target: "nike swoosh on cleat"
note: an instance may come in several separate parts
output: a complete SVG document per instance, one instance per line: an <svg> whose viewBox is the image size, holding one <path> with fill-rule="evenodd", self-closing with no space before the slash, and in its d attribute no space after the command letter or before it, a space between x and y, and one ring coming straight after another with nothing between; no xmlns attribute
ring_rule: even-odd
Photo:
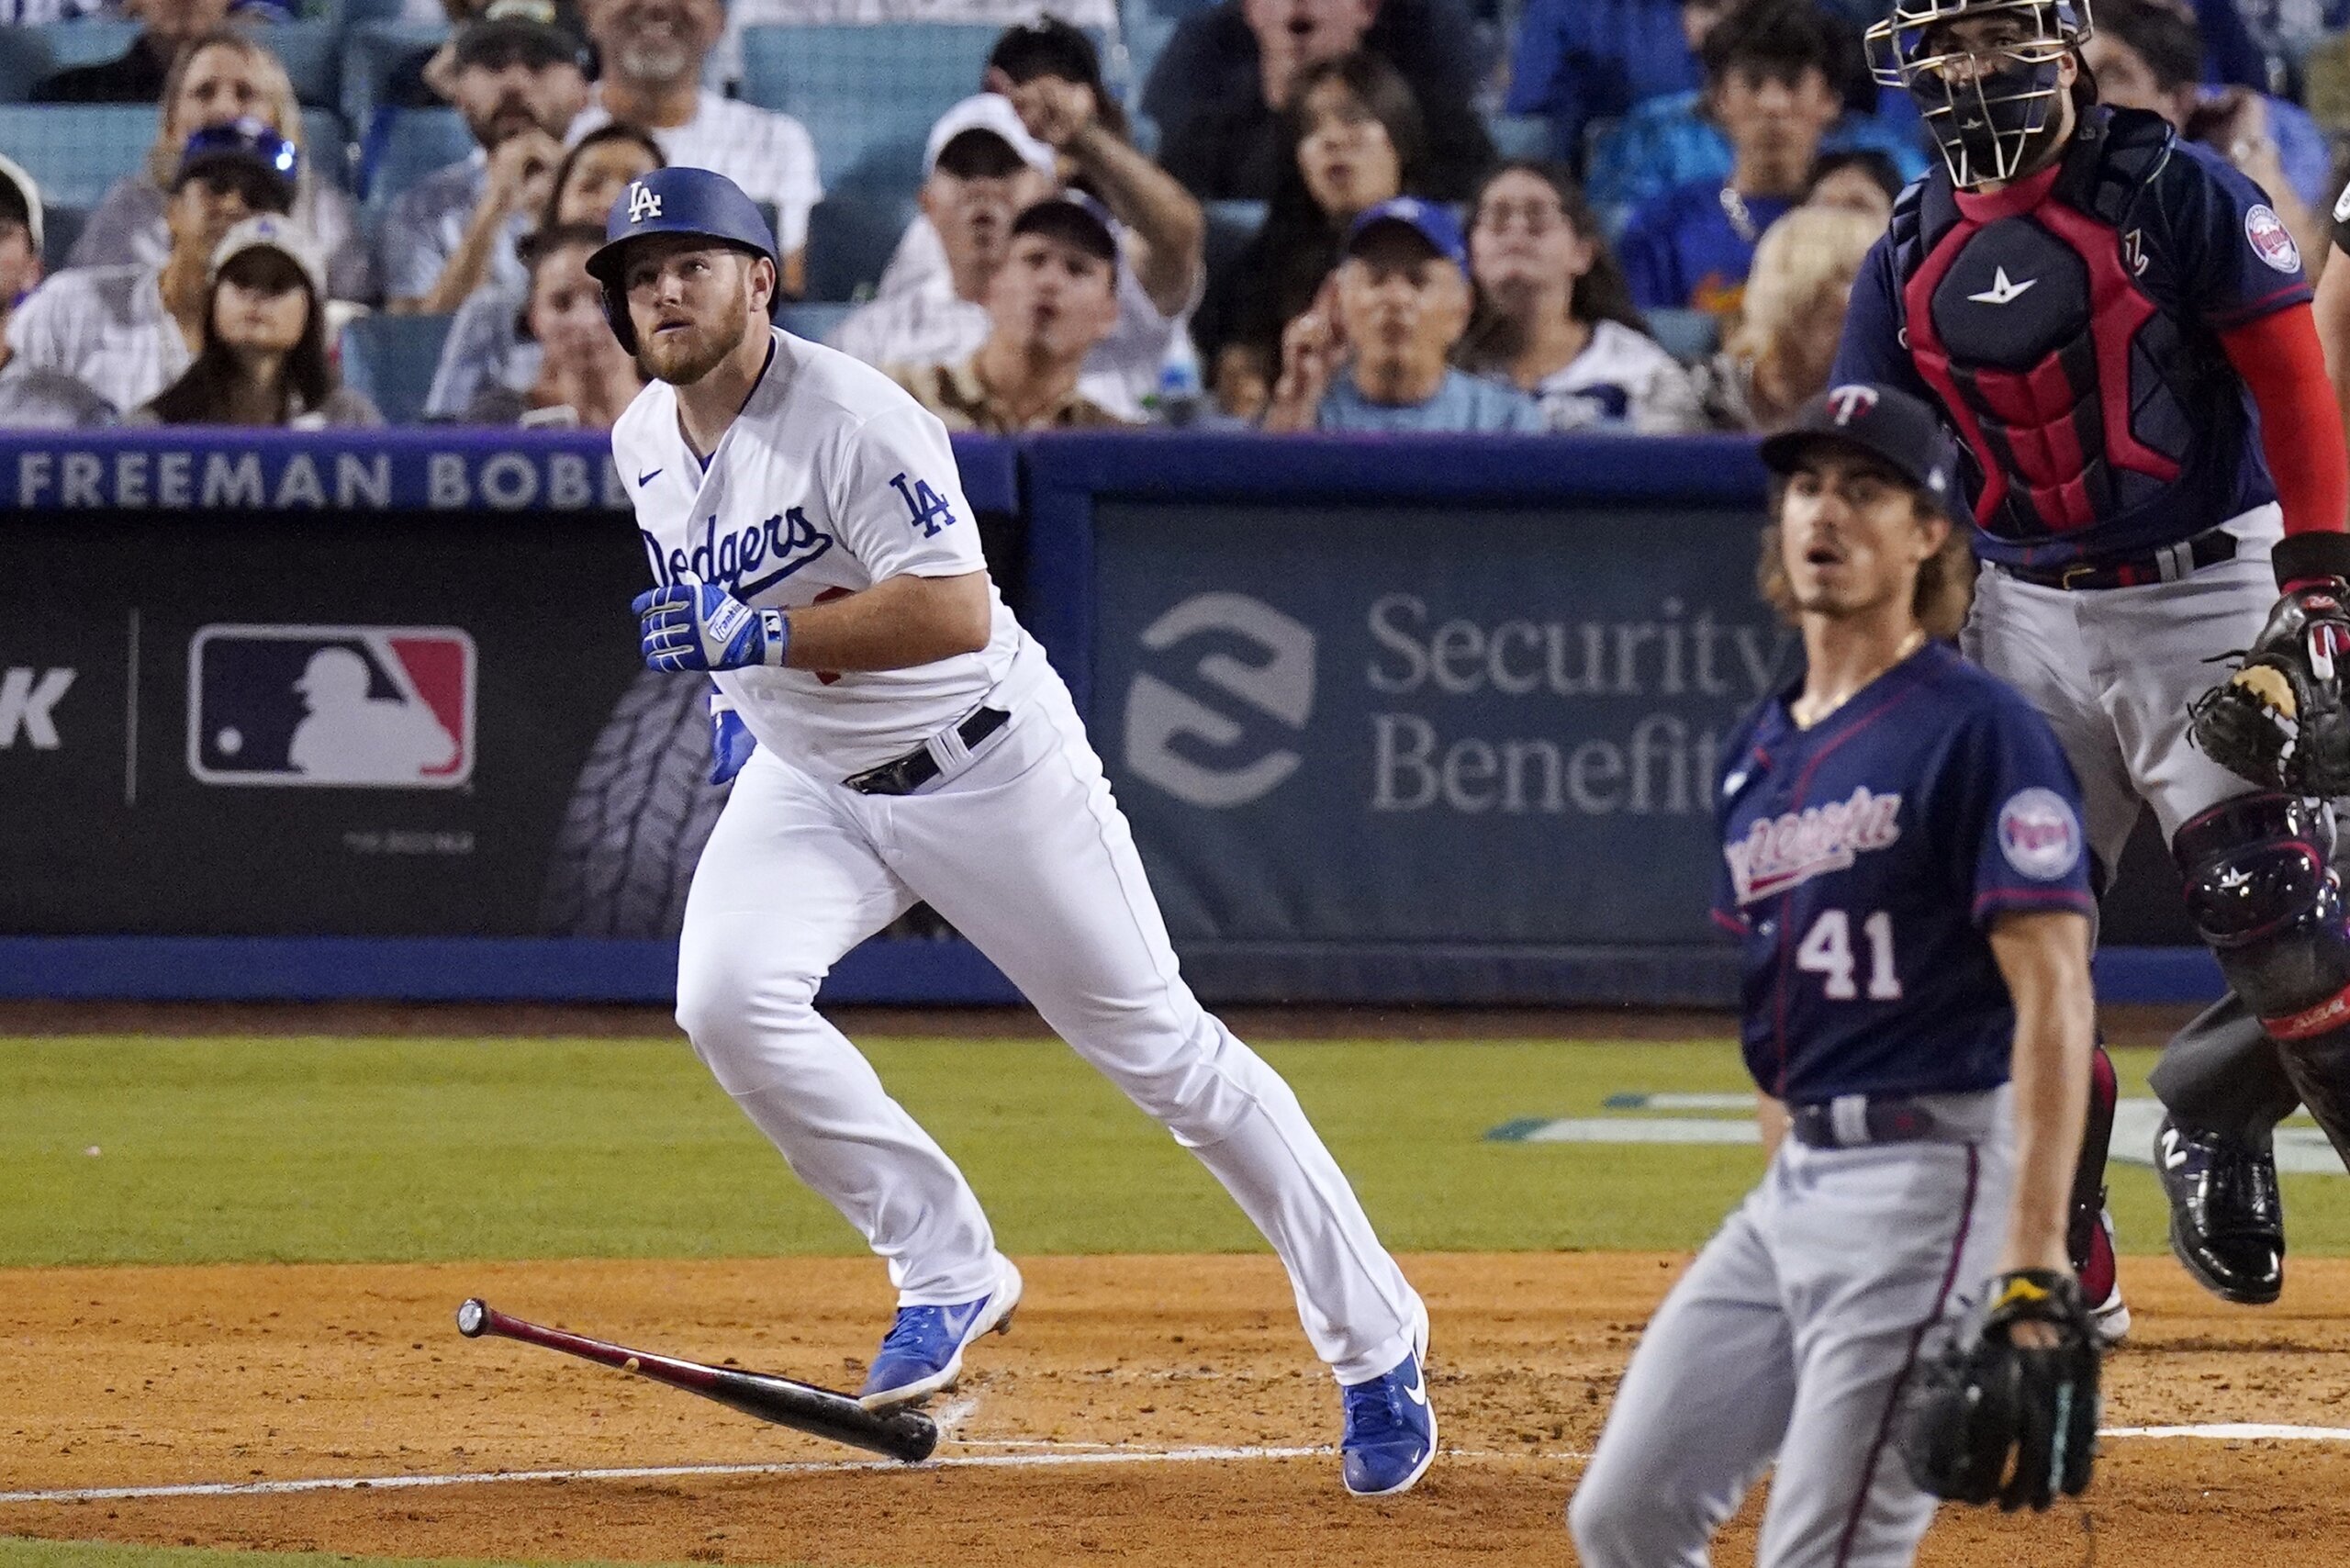
<svg viewBox="0 0 2350 1568"><path fill-rule="evenodd" d="M1424 1372L1416 1365L1415 1370L1415 1382L1403 1389L1404 1395L1416 1405L1425 1407L1427 1404Z"/></svg>
<svg viewBox="0 0 2350 1568"><path fill-rule="evenodd" d="M658 476L664 469L657 467L640 475L638 482L641 487L649 483L651 479Z"/></svg>

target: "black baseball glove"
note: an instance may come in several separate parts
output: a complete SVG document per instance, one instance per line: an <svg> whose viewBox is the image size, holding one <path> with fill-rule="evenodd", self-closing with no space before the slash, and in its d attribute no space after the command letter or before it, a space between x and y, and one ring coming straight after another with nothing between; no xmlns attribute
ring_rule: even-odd
<svg viewBox="0 0 2350 1568"><path fill-rule="evenodd" d="M2288 589L2272 611L2262 633L2228 679L2196 700L2189 710L2193 739L2214 760L2255 784L2304 797L2333 798L2350 792L2350 707L2345 707L2342 659L2350 658L2350 610L2345 608L2342 583Z"/></svg>
<svg viewBox="0 0 2350 1568"><path fill-rule="evenodd" d="M2058 1495L2078 1495L2089 1484L2099 1411L2099 1348L2074 1279L2037 1269L1993 1279L1987 1303L1970 1313L1946 1348L1924 1366L1901 1414L1900 1446L1910 1474L1919 1486L1942 1498L1975 1505L1997 1500L2004 1510L2047 1508ZM2021 1349L2009 1340L2014 1327L2030 1322L2053 1327L2058 1342L2051 1349Z"/></svg>

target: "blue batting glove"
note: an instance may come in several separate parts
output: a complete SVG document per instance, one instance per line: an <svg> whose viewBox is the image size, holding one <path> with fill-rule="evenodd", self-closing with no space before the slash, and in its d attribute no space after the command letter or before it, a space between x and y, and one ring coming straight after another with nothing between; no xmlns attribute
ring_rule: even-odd
<svg viewBox="0 0 2350 1568"><path fill-rule="evenodd" d="M729 698L722 692L713 691L709 698L709 711L711 726L711 767L709 780L713 787L726 784L744 767L755 747L755 742Z"/></svg>
<svg viewBox="0 0 2350 1568"><path fill-rule="evenodd" d="M688 573L678 583L658 587L636 598L632 607L640 619L640 643L648 668L667 673L732 670L760 666L782 667L789 641L788 623L780 609L753 610L722 588Z"/></svg>

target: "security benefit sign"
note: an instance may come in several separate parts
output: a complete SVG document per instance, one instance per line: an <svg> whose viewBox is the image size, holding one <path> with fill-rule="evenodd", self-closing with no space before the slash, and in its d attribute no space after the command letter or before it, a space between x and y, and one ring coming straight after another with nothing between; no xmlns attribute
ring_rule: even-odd
<svg viewBox="0 0 2350 1568"><path fill-rule="evenodd" d="M1707 910L1716 859L1709 800L1724 738L1740 714L1796 668L1796 641L1754 597L1756 517L1749 511L1615 507L1544 513L1418 507L1214 509L1103 503L1097 512L1097 578L1101 591L1091 722L1178 940L1294 944L1461 943L1539 947L1626 944L1710 944Z"/></svg>

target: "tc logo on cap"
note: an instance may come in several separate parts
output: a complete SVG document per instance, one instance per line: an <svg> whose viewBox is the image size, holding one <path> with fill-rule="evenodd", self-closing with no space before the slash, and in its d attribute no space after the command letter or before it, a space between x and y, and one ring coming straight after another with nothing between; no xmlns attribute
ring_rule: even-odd
<svg viewBox="0 0 2350 1568"><path fill-rule="evenodd" d="M631 183L628 210L631 224L640 223L650 218L661 217L662 197L645 187L642 181Z"/></svg>
<svg viewBox="0 0 2350 1568"><path fill-rule="evenodd" d="M1826 396L1825 404L1838 426L1847 426L1874 409L1879 400L1879 395L1874 388L1864 385L1852 384L1834 388Z"/></svg>

